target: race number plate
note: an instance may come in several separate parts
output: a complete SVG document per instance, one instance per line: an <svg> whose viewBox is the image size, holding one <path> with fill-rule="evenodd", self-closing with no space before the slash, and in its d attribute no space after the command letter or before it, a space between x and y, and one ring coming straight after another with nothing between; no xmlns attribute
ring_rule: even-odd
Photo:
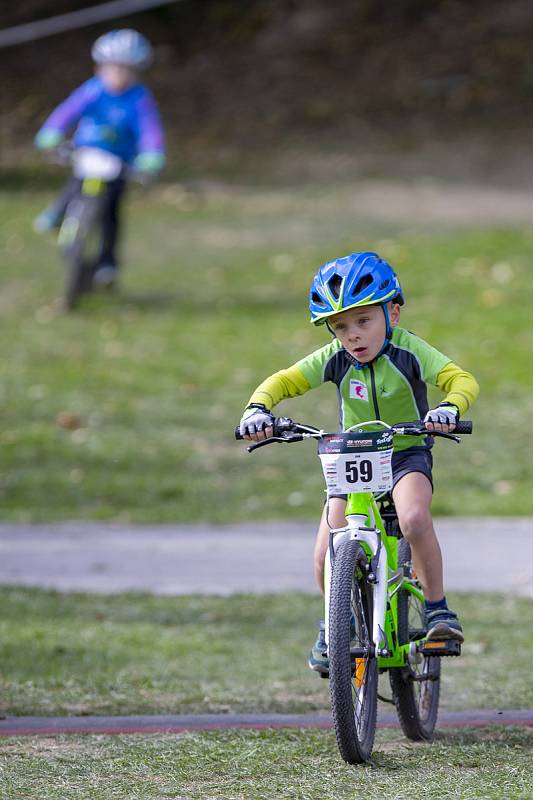
<svg viewBox="0 0 533 800"><path fill-rule="evenodd" d="M392 473L391 462L393 447L393 435L388 431L358 433L346 432L335 434L326 434L319 440L318 451L322 464L328 495L343 494L365 491L372 492L383 492L392 489Z"/></svg>

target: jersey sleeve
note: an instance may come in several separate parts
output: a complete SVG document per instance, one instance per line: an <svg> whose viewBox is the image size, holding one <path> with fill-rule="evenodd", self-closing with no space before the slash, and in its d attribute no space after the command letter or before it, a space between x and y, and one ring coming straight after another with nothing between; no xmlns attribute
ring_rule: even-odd
<svg viewBox="0 0 533 800"><path fill-rule="evenodd" d="M478 395L479 387L473 376L451 361L451 359L423 340L410 333L412 351L416 356L420 369L422 379L427 383L437 387L446 394L445 401L454 404L459 410L460 414L464 414Z"/></svg>
<svg viewBox="0 0 533 800"><path fill-rule="evenodd" d="M300 360L290 367L276 373L265 380L253 393L249 403L261 403L270 409L283 400L298 396L324 383L326 367L332 357L341 347L339 341L335 341L317 350Z"/></svg>
<svg viewBox="0 0 533 800"><path fill-rule="evenodd" d="M301 395L308 391L311 387L309 383L297 365L293 366L277 372L269 377L259 385L252 395L249 401L249 405L253 403L259 403L271 409L280 402L285 399Z"/></svg>
<svg viewBox="0 0 533 800"><path fill-rule="evenodd" d="M450 358L439 351L431 345L413 334L410 334L410 349L417 359L420 370L420 377L426 383L437 386L437 378L442 369L450 362Z"/></svg>
<svg viewBox="0 0 533 800"><path fill-rule="evenodd" d="M156 152L164 154L165 149L163 129L159 112L157 105L153 97L146 88L138 100L137 109L138 119L137 123L138 127L137 153L152 152Z"/></svg>
<svg viewBox="0 0 533 800"><path fill-rule="evenodd" d="M77 124L89 104L97 97L99 90L99 84L93 77L79 87L59 105L55 109L46 120L40 130L58 130L65 134Z"/></svg>
<svg viewBox="0 0 533 800"><path fill-rule="evenodd" d="M439 389L446 393L445 401L451 403L457 407L461 415L465 413L477 397L479 393L479 386L475 378L469 372L465 371L451 361L449 361L440 371L437 376L436 383Z"/></svg>
<svg viewBox="0 0 533 800"><path fill-rule="evenodd" d="M327 370L328 366L339 350L342 350L342 346L338 340L334 339L333 341L298 361L295 365L301 372L304 376L309 384L310 388L316 388L323 383L330 379L327 375Z"/></svg>

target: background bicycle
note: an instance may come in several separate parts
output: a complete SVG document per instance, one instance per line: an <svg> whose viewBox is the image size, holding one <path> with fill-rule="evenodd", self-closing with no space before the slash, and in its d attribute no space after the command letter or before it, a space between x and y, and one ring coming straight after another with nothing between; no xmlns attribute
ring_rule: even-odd
<svg viewBox="0 0 533 800"><path fill-rule="evenodd" d="M82 295L96 288L112 288L115 281L116 269L111 263L110 253L116 238L118 223L117 203L129 179L145 185L149 180L147 173L129 166L119 157L100 148L83 147L75 149L71 143L65 143L54 149L48 156L53 162L72 168L72 176L55 204L36 219L35 226L39 231L39 221L46 215L54 214L53 226L58 227L58 244L66 262L67 270L64 297L65 309L72 310L76 307Z"/></svg>

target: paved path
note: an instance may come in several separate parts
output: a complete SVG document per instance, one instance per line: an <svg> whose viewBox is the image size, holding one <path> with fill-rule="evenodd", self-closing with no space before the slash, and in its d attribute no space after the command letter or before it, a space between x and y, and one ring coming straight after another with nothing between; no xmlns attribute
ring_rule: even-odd
<svg viewBox="0 0 533 800"><path fill-rule="evenodd" d="M181 733L195 731L238 729L332 728L332 721L330 715L305 714L176 714L178 715L66 717L10 717L0 721L0 736L79 734ZM480 727L488 725L515 725L533 727L533 710L468 710L457 712L440 712L437 727ZM398 721L395 713L378 713L378 727L398 727Z"/></svg>
<svg viewBox="0 0 533 800"><path fill-rule="evenodd" d="M128 590L140 590L164 594L259 592L279 592L287 590L315 591L312 569L312 557L315 523L273 523L227 526L188 525L125 526L102 523L79 523L75 522L33 526L0 524L0 583L48 587L66 591L118 592ZM436 524L444 555L446 583L448 590L493 591L496 583L505 591L533 597L533 518L495 519L437 519Z"/></svg>

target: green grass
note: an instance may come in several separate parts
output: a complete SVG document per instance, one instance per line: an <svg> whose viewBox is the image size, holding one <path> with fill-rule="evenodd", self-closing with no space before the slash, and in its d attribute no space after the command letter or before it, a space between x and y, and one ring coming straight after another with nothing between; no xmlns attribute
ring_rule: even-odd
<svg viewBox="0 0 533 800"><path fill-rule="evenodd" d="M133 199L128 211L123 292L115 297L93 297L75 315L60 314L56 301L62 292L63 270L53 243L31 232L31 219L49 197L22 191L0 194L0 250L3 262L3 288L0 300L0 498L2 518L20 521L78 518L171 522L317 517L322 498L322 478L312 445L247 455L231 433L253 388L264 377L324 343L324 333L309 326L306 304L311 275L326 258L359 248L376 248L398 267L407 298L402 322L477 375L483 392L473 414L477 434L460 445L437 443L435 513L440 514L533 514L532 471L523 431L531 406L533 333L529 318L533 292L533 234L527 230L398 231L381 229L354 209L351 187L212 187L193 194L173 185ZM280 408L286 413L333 429L337 423L335 389L326 386ZM56 420L65 413L78 419L78 430L64 429Z"/></svg>
<svg viewBox="0 0 533 800"><path fill-rule="evenodd" d="M5 587L1 592L0 640L2 644L0 683L0 714L9 715L101 714L270 711L279 712L329 711L328 684L309 671L306 661L322 611L319 597L301 594L212 597L161 597L127 594L110 596L73 594ZM467 639L461 659L447 659L444 664L441 707L447 709L533 707L531 664L533 656L533 601L510 596L463 594L451 596L453 607L460 612ZM391 695L386 675L379 681L383 694Z"/></svg>
<svg viewBox="0 0 533 800"><path fill-rule="evenodd" d="M372 762L365 766L349 767L340 760L332 731L297 731L229 732L174 736L90 736L8 739L0 741L1 798L23 800L37 797L41 800L132 800L278 800L356 800L367 797L379 797L385 800L419 800L434 799L491 800L531 798L531 753L533 734L531 730L487 728L482 730L448 731L440 733L432 745L408 743L397 731L378 731Z"/></svg>

